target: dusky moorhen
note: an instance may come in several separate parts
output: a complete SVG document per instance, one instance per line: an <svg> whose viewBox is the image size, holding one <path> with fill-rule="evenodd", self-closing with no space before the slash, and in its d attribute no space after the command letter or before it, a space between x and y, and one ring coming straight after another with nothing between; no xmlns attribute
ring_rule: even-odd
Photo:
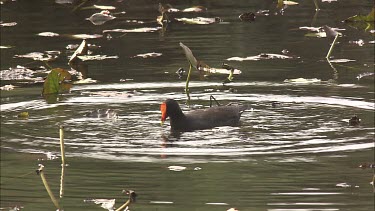
<svg viewBox="0 0 375 211"><path fill-rule="evenodd" d="M176 131L189 131L212 128L220 126L238 126L241 114L247 109L247 105L233 105L229 104L225 106L210 107L210 108L194 110L184 114L181 109L179 105L174 99L168 99L162 103L160 107L162 114L161 120L163 124L167 117L171 118L170 119L171 130Z"/></svg>

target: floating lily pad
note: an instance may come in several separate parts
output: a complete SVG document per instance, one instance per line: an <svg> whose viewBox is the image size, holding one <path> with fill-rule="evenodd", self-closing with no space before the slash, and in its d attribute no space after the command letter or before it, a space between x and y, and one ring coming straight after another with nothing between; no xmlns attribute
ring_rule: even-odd
<svg viewBox="0 0 375 211"><path fill-rule="evenodd" d="M357 60L347 59L332 59L334 60L329 60L329 62L334 63L342 63L353 62Z"/></svg>
<svg viewBox="0 0 375 211"><path fill-rule="evenodd" d="M120 58L118 56L114 56L100 55L84 55L80 56L76 56L83 61L91 61L95 60L100 61L98 60L112 59L116 59Z"/></svg>
<svg viewBox="0 0 375 211"><path fill-rule="evenodd" d="M59 34L52 32L43 32L36 34L39 36L50 37L54 37L61 36Z"/></svg>
<svg viewBox="0 0 375 211"><path fill-rule="evenodd" d="M0 27L10 27L18 25L17 24L16 22L10 22L6 23L0 22Z"/></svg>
<svg viewBox="0 0 375 211"><path fill-rule="evenodd" d="M157 53L153 52L151 53L140 54L130 57L133 58L137 58L135 57L144 58L153 58L162 56L162 53Z"/></svg>
<svg viewBox="0 0 375 211"><path fill-rule="evenodd" d="M117 17L112 16L108 10L104 10L99 13L96 13L92 15L88 18L85 20L89 20L92 24L97 25L101 25L108 21L115 19Z"/></svg>
<svg viewBox="0 0 375 211"><path fill-rule="evenodd" d="M295 79L286 79L283 81L287 83L300 84L304 84L317 83L321 82L321 80L316 78L308 79L302 78L299 78Z"/></svg>
<svg viewBox="0 0 375 211"><path fill-rule="evenodd" d="M202 25L211 24L221 22L223 21L218 17L212 18L196 17L198 18L176 18L176 20L182 22L186 24L197 24Z"/></svg>
<svg viewBox="0 0 375 211"><path fill-rule="evenodd" d="M132 33L132 32L136 33L149 32L153 32L157 31L161 29L161 27L143 27L143 28L127 29L116 29L108 30L104 30L103 33L115 32L120 33Z"/></svg>
<svg viewBox="0 0 375 211"><path fill-rule="evenodd" d="M69 91L72 86L70 85L72 84L67 83L67 80L71 80L71 74L67 71L63 69L59 68L55 68L51 70L51 71L48 75L44 83L43 90L43 95L49 94L53 94L62 93Z"/></svg>
<svg viewBox="0 0 375 211"><path fill-rule="evenodd" d="M114 10L117 8L113 6L99 5L93 5L91 6L81 8L81 10L93 9L108 10Z"/></svg>
<svg viewBox="0 0 375 211"><path fill-rule="evenodd" d="M243 57L232 57L225 60L232 61L256 61L260 60L275 59L292 59L296 57L286 56L288 55L275 54L263 53L255 56Z"/></svg>

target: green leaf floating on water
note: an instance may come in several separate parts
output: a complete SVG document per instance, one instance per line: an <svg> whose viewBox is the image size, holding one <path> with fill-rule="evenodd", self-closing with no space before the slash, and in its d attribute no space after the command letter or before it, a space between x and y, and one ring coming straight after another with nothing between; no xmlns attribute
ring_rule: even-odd
<svg viewBox="0 0 375 211"><path fill-rule="evenodd" d="M44 83L43 90L43 95L61 93L69 91L72 86L72 85L66 82L66 80L70 80L71 78L71 74L67 71L63 69L59 68L55 68L51 70L51 71L48 75Z"/></svg>

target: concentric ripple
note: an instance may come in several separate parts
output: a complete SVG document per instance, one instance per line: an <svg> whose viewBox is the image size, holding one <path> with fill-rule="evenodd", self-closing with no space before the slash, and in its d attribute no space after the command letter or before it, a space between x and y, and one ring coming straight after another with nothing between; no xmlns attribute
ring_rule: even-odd
<svg viewBox="0 0 375 211"><path fill-rule="evenodd" d="M65 124L66 136L65 144L67 156L87 157L123 161L160 162L168 161L191 162L227 162L249 160L259 156L276 157L283 155L283 159L296 159L305 154L338 153L345 151L354 151L373 147L374 125L373 115L374 103L359 98L318 96L309 96L309 89L318 87L295 87L299 90L298 95L284 84L276 84L279 89L284 89L283 94L262 91L265 87L273 90L274 84L236 84L236 92L223 91L218 84L192 83L192 87L204 87L192 93L191 108L185 105L185 95L181 90L183 83L158 84L156 83L144 84L133 83L124 85L115 84L106 86L96 85L78 87L57 104L48 104L40 99L1 105L2 117L2 144L5 148L36 153L59 152L58 125ZM160 126L159 103L168 97L178 99L184 111L209 106L209 95L213 95L223 104L233 101L251 105L252 109L242 114L240 127L222 127L206 130L175 134L169 131L169 125ZM101 119L84 117L85 113L98 108L109 108L118 112L119 119ZM362 124L358 127L348 127L348 120L354 113L362 117ZM30 112L30 119L17 119L17 113L25 110ZM341 93L353 87L336 87ZM169 86L169 92L163 93L165 86ZM102 90L109 90L104 95ZM271 102L279 102L273 106ZM205 89L206 85L212 89ZM248 89L253 89L250 94Z"/></svg>

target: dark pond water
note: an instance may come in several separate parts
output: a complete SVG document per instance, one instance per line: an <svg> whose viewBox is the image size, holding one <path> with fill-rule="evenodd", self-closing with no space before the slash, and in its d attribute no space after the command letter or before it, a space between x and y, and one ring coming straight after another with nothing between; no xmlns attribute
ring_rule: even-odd
<svg viewBox="0 0 375 211"><path fill-rule="evenodd" d="M88 43L101 47L93 50L93 55L118 56L118 59L85 62L86 69L83 76L98 81L92 84L74 85L70 93L59 96L56 103L48 103L41 95L43 85L25 80L15 80L17 74L9 75L17 66L38 69L46 64L31 59L13 57L33 52L60 51L59 57L48 65L70 70L68 61L74 50L67 50L65 46L82 43L82 39L73 39L70 35L78 34L103 35L103 30L158 27L156 21L158 2L149 0L103 1L89 1L85 6L104 5L117 7L112 13L127 12L101 25L94 25L86 19L99 10L91 9L72 11L77 4L59 4L53 1L4 1L1 5L1 22L6 23L17 22L15 26L1 26L1 86L9 84L17 86L14 90L1 92L1 208L20 206L25 210L56 210L39 176L34 173L40 162L44 165L47 179L55 196L59 195L61 167L61 159L47 160L47 152L60 156L59 125L65 125L65 147L68 165L65 169L64 197L59 200L65 210L104 210L99 205L84 202L85 198L116 199L117 208L127 199L120 191L131 188L138 194L137 202L131 205L131 210L227 210L232 207L241 210L299 211L374 210L374 190L371 183L373 170L357 168L360 163L374 163L374 76L357 79L358 74L374 73L374 34L342 23L348 16L370 13L373 1L342 0L330 3L318 1L321 11L315 12L314 1L299 1L299 5L287 7L282 15L275 15L277 2L260 0L254 1L164 1L180 9L198 5L208 8L204 13L175 13L172 17L221 17L223 22L207 25L192 25L175 22L169 23L166 29L147 33L105 33L103 38L87 39ZM161 127L159 105L165 98L177 99L185 111L209 106L210 94L222 103L237 102L251 105L252 109L242 114L240 127L224 127L172 135L168 123ZM190 85L191 96L190 107L186 105L185 82L186 75L180 80L175 72L181 67L188 70L188 63L178 42L188 46L197 58L214 67L220 67L225 62L241 70L242 74L235 77L233 82L223 86L222 82L228 75L200 76L197 71L193 72ZM348 63L329 63L325 58L331 43L330 39L304 36L309 32L298 28L324 25L344 29L332 54L333 58L356 60ZM247 57L267 53L280 54L285 49L297 58L253 61L226 61L231 57ZM87 118L84 114L97 108L112 109L118 113L119 119L105 119ZM254 22L242 22L237 18L241 13L271 10L269 16L258 16ZM362 121L359 127L348 126L348 119L357 114ZM136 55L152 52L161 53L159 58L131 58ZM42 32L53 32L61 35L54 37L37 36ZM16 117L22 111L30 112L28 120ZM187 167L174 172L169 166ZM130 23L126 20L140 20L146 23ZM352 43L363 40L363 46ZM33 78L46 75L34 73ZM284 80L304 78L293 82ZM275 108L271 102L279 102Z"/></svg>

